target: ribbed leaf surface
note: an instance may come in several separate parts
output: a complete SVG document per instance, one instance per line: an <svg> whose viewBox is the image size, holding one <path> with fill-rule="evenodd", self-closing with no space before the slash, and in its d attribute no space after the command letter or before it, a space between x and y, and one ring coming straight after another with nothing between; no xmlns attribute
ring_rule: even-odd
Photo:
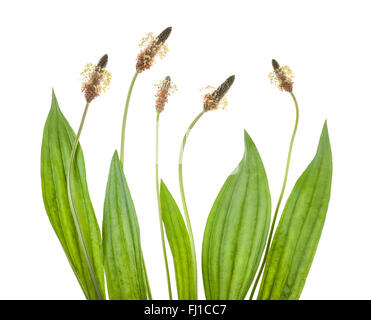
<svg viewBox="0 0 371 320"><path fill-rule="evenodd" d="M183 300L190 300L197 299L197 295L195 283L194 268L195 261L193 259L190 239L184 220L176 203L165 184L161 180L161 188L160 195L162 215L167 237L172 254L174 263L178 296L178 299Z"/></svg>
<svg viewBox="0 0 371 320"><path fill-rule="evenodd" d="M226 180L215 201L208 218L203 240L202 261L203 280L207 299L244 299L256 273L267 238L270 220L271 202L267 178L263 164L255 145L249 136L245 131L245 152L243 158L236 169Z"/></svg>
<svg viewBox="0 0 371 320"><path fill-rule="evenodd" d="M124 174L117 152L115 152L112 159L110 169L107 185L104 205L103 232L104 261L107 280L108 293L111 300L143 300L147 299L147 290L144 265L140 240L140 232L136 213L129 189Z"/></svg>
<svg viewBox="0 0 371 320"><path fill-rule="evenodd" d="M316 155L308 167L297 181L287 201L270 248L260 289L258 299L280 300L299 299L314 257L324 224L330 197L332 174L332 158L327 126L325 122L322 132Z"/></svg>
<svg viewBox="0 0 371 320"><path fill-rule="evenodd" d="M67 191L67 171L73 144L75 140L75 134L60 110L56 97L53 90L52 97L52 105L44 129L41 154L41 171L42 191L45 208L52 226L64 250L74 272L87 299L98 299L83 253L83 250L79 242L76 229L70 208ZM80 144L77 149L71 177L71 188L73 201L76 209L83 236L103 298L105 293L101 240L100 231L89 195L86 179L84 160Z"/></svg>

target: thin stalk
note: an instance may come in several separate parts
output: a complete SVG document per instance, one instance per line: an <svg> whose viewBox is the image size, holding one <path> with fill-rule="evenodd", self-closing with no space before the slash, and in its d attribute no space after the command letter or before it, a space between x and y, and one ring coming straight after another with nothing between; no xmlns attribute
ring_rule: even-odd
<svg viewBox="0 0 371 320"><path fill-rule="evenodd" d="M184 213L186 220L187 228L190 236L191 242L191 246L192 254L194 262L194 273L195 295L195 299L197 299L197 271L196 256L194 240L190 219L186 202L183 181L183 155L186 142L189 134L193 127L206 111L202 110L191 123L183 139L182 144L180 150L178 170L179 176L179 183L181 196L183 207Z"/></svg>
<svg viewBox="0 0 371 320"><path fill-rule="evenodd" d="M122 166L123 168L124 166L124 153L125 135L126 127L127 117L129 106L131 96L134 84L139 73L140 72L136 71L132 79L128 92L125 105L123 120L122 127L121 142L120 159Z"/></svg>
<svg viewBox="0 0 371 320"><path fill-rule="evenodd" d="M80 225L77 213L73 203L71 188L71 176L72 168L79 140L83 127L87 113L89 105L87 101L77 134L75 139L70 158L67 176L67 186L68 198L75 226L77 230L78 239L82 248L84 258L87 264L89 274L93 283L95 291L99 300L103 300L103 296L100 289L91 260L89 256L88 252L83 236L81 225Z"/></svg>
<svg viewBox="0 0 371 320"><path fill-rule="evenodd" d="M261 265L256 279L252 290L249 299L252 300L254 294L258 283L264 269L270 246L276 221L280 205L281 204L287 181L290 162L293 145L297 129L299 117L299 110L297 101L295 96L291 90L290 95L292 96L295 106L296 113L296 117L295 124L290 143L288 155L286 165L285 173L280 195L277 203L275 211L274 216L270 230L266 248L263 260Z"/></svg>
<svg viewBox="0 0 371 320"><path fill-rule="evenodd" d="M161 239L163 252L166 271L168 290L169 295L169 299L172 300L172 293L170 276L167 256L165 242L164 229L162 216L162 212L160 199L160 195L159 172L159 160L158 162L159 154L159 122L160 112L157 111L156 122L156 190L158 205L159 219L161 235Z"/></svg>

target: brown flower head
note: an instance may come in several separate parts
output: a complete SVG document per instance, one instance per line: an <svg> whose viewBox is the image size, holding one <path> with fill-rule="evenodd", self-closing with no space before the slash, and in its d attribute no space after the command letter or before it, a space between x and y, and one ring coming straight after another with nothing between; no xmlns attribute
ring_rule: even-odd
<svg viewBox="0 0 371 320"><path fill-rule="evenodd" d="M285 91L290 92L293 90L293 74L289 66L280 66L278 62L274 59L272 61L273 70L269 75L270 80L272 84L276 85L281 91Z"/></svg>
<svg viewBox="0 0 371 320"><path fill-rule="evenodd" d="M228 91L234 82L235 76L233 75L228 78L215 90L211 93L208 93L204 95L204 110L209 111L218 109L218 107L221 101Z"/></svg>
<svg viewBox="0 0 371 320"><path fill-rule="evenodd" d="M175 84L171 83L171 79L168 75L166 78L156 85L158 87L158 91L155 96L156 96L156 103L155 107L158 112L162 112L168 100L168 96L172 94L177 89Z"/></svg>
<svg viewBox="0 0 371 320"><path fill-rule="evenodd" d="M155 57L158 55L161 59L167 54L168 48L165 42L169 36L172 30L172 27L169 27L164 30L155 38L150 32L141 41L140 46L145 48L139 53L137 58L136 71L141 72L148 69L153 65Z"/></svg>
<svg viewBox="0 0 371 320"><path fill-rule="evenodd" d="M106 53L99 61L97 65L89 64L86 65L85 68L81 74L83 79L82 86L82 93L83 91L87 102L90 103L94 99L99 96L102 91L106 91L111 79L111 74L105 68L107 64L108 60L108 56Z"/></svg>

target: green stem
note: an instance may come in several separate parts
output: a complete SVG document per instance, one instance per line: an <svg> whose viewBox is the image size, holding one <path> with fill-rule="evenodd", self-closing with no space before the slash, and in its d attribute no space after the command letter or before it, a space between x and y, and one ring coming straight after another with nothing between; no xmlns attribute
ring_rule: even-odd
<svg viewBox="0 0 371 320"><path fill-rule="evenodd" d="M206 111L202 110L196 117L192 122L189 127L183 139L182 144L180 149L178 170L179 176L179 183L181 196L183 207L184 213L186 220L187 228L190 236L191 242L191 246L192 254L194 262L194 275L195 295L195 299L197 299L197 271L196 256L194 240L190 219L186 202L183 181L183 155L186 142L189 134L193 127Z"/></svg>
<svg viewBox="0 0 371 320"><path fill-rule="evenodd" d="M84 258L87 264L88 271L92 280L96 294L99 300L103 300L103 296L100 289L91 260L89 256L87 248L84 239L81 226L79 222L78 216L75 208L73 202L72 194L71 189L71 176L72 168L79 140L83 127L87 113L89 105L87 101L84 111L80 124L78 132L75 139L70 158L67 176L67 186L68 198L75 226L77 230L78 239L83 251Z"/></svg>
<svg viewBox="0 0 371 320"><path fill-rule="evenodd" d="M291 157L292 150L295 137L298 125L299 115L299 110L297 101L295 96L291 90L290 94L292 97L295 105L296 113L296 117L295 124L290 143L288 155L287 159L285 172L284 179L280 194L275 211L272 223L270 230L266 248L263 260L261 265L256 279L252 290L249 299L252 300L254 294L259 281L265 266L266 261L271 242L276 221L280 205L281 204L286 185L287 181L289 168Z"/></svg>
<svg viewBox="0 0 371 320"><path fill-rule="evenodd" d="M156 122L156 190L158 205L159 219L161 235L161 239L164 258L166 270L167 282L168 287L169 299L172 300L172 293L170 276L167 256L165 242L164 230L161 205L160 198L159 172L159 160L158 162L159 154L159 121L160 113L161 112L157 111Z"/></svg>
<svg viewBox="0 0 371 320"><path fill-rule="evenodd" d="M120 158L122 166L123 168L124 166L124 153L125 135L126 125L128 112L130 100L134 84L139 73L140 72L136 71L132 79L128 92L125 105L123 120L122 126L121 143Z"/></svg>

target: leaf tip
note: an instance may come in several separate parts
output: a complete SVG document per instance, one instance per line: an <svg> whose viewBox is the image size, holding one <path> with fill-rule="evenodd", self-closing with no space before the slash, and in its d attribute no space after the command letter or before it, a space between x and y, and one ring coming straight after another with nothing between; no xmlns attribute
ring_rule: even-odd
<svg viewBox="0 0 371 320"><path fill-rule="evenodd" d="M248 134L246 130L244 130L244 136L245 148L245 152L251 147L255 147L255 145L252 139L249 134Z"/></svg>
<svg viewBox="0 0 371 320"><path fill-rule="evenodd" d="M317 150L317 153L319 153L323 151L328 152L331 154L331 148L329 134L328 132L327 119L326 119L323 125L322 131L321 134L320 139Z"/></svg>
<svg viewBox="0 0 371 320"><path fill-rule="evenodd" d="M168 189L167 188L163 180L161 178L160 183L160 191L164 190Z"/></svg>
<svg viewBox="0 0 371 320"><path fill-rule="evenodd" d="M328 135L328 131L327 118L324 123L322 131L322 135L323 137L326 136L328 141L329 138Z"/></svg>
<svg viewBox="0 0 371 320"><path fill-rule="evenodd" d="M112 160L116 160L114 161L119 160L118 152L119 151L115 150L113 155Z"/></svg>
<svg viewBox="0 0 371 320"><path fill-rule="evenodd" d="M251 140L251 138L245 129L244 131L244 137L245 143L252 141Z"/></svg>
<svg viewBox="0 0 371 320"><path fill-rule="evenodd" d="M58 107L58 103L55 92L54 88L52 88L52 107Z"/></svg>
<svg viewBox="0 0 371 320"><path fill-rule="evenodd" d="M61 113L61 111L59 107L58 101L56 96L54 88L52 86L52 99L51 103L50 112L48 113L52 113L57 112Z"/></svg>

